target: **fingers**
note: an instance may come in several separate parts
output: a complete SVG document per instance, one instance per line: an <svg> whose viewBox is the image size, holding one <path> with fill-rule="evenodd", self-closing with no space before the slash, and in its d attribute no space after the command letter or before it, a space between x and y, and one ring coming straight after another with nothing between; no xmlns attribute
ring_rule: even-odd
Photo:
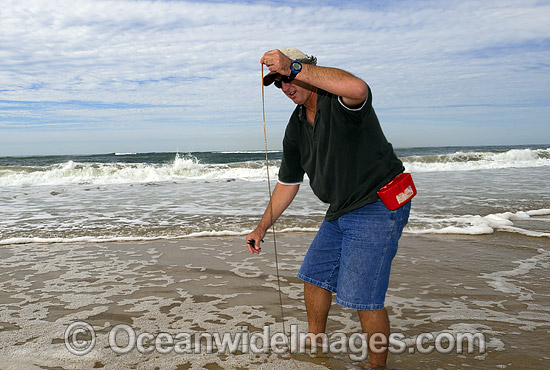
<svg viewBox="0 0 550 370"><path fill-rule="evenodd" d="M259 251L256 247L255 245L255 241L253 240L248 240L247 242L247 246L249 250L252 254L259 253Z"/></svg>
<svg viewBox="0 0 550 370"><path fill-rule="evenodd" d="M261 250L261 248L260 248L255 245L255 240L248 240L247 243L248 248L251 253L254 254L259 254Z"/></svg>
<svg viewBox="0 0 550 370"><path fill-rule="evenodd" d="M261 248L259 245L259 241L257 244L255 239L247 239L247 246L249 250L252 254L258 254L261 252ZM260 240L260 242L263 242L263 240Z"/></svg>
<svg viewBox="0 0 550 370"><path fill-rule="evenodd" d="M280 50L276 49L267 52L261 57L260 63L266 65L271 72L277 72L284 75L288 75L290 72L290 59L283 54Z"/></svg>
<svg viewBox="0 0 550 370"><path fill-rule="evenodd" d="M277 53L280 51L277 49L273 49L275 50L271 50L265 53L264 54L259 62L269 67L270 66L275 62L277 58Z"/></svg>

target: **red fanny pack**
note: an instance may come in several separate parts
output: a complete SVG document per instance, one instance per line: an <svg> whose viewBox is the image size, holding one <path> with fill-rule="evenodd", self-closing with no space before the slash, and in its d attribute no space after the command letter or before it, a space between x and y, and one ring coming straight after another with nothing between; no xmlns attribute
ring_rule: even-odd
<svg viewBox="0 0 550 370"><path fill-rule="evenodd" d="M412 199L417 193L412 177L410 173L401 173L379 190L377 194L388 209L393 210L397 209Z"/></svg>

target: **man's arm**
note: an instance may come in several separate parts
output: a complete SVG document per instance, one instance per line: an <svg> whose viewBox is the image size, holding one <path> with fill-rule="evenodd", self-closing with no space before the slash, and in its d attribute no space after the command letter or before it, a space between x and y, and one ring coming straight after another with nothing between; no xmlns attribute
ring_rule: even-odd
<svg viewBox="0 0 550 370"><path fill-rule="evenodd" d="M337 68L317 66L303 63L301 72L297 74L295 79L326 91L341 97L345 105L352 107L361 105L368 97L368 86L364 81L348 72ZM282 75L287 76L291 74L290 66L291 60L277 49L266 52L263 56L260 62L266 65L270 71L276 72Z"/></svg>
<svg viewBox="0 0 550 370"><path fill-rule="evenodd" d="M296 195L299 189L300 184L292 185L286 185L279 183L277 183L271 197L271 201L268 205L261 220L255 230L248 234L246 238L248 248L251 253L260 253L260 243L268 230L290 204Z"/></svg>

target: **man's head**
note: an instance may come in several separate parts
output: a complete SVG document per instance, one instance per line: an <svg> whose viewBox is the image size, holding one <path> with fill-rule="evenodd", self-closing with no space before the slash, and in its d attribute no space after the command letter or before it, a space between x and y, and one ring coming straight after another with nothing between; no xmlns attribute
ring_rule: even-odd
<svg viewBox="0 0 550 370"><path fill-rule="evenodd" d="M302 64L306 64L317 65L317 58L313 56L309 56L305 54L299 50L295 48L283 48L279 50L286 56L292 60L299 60ZM276 72L270 72L264 76L263 81L264 86L268 86L275 81L281 81L282 76ZM280 85L276 84L276 86L280 88Z"/></svg>

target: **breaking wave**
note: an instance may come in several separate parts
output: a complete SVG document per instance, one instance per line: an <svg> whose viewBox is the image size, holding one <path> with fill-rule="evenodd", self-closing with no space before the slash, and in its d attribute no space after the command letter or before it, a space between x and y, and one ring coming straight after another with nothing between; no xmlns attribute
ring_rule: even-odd
<svg viewBox="0 0 550 370"><path fill-rule="evenodd" d="M76 158L58 163L41 165L0 165L0 186L25 186L83 184L105 184L201 180L222 180L263 181L267 178L265 162L259 159L228 162L224 156L240 154L235 152L230 153L216 153L218 161L202 162L194 156L176 154L174 159L168 163L153 163L149 161L139 162L140 154L128 153L114 153L117 158L132 157L133 162L108 162L80 161ZM413 155L402 157L406 170L412 172L428 172L465 171L550 166L550 148L546 149L513 149L503 152L457 152L450 154L426 155ZM270 176L276 178L281 159L270 160ZM244 154L250 155L250 151Z"/></svg>

